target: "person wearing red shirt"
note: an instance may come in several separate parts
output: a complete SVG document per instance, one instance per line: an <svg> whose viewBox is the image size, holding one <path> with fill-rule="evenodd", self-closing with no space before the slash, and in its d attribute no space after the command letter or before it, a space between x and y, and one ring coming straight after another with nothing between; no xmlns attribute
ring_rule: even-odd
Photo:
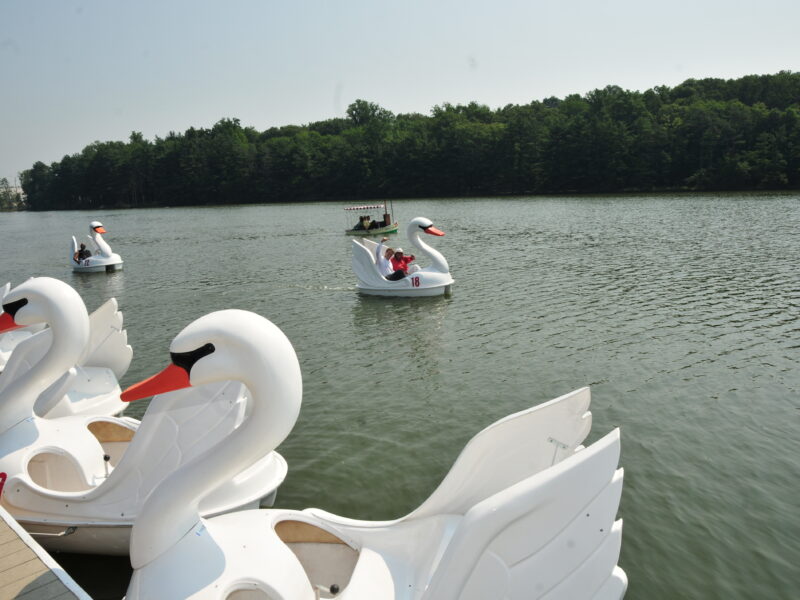
<svg viewBox="0 0 800 600"><path fill-rule="evenodd" d="M407 274L409 269L409 264L415 259L415 255L405 256L402 248L397 248L391 260L392 267L396 270L400 270Z"/></svg>

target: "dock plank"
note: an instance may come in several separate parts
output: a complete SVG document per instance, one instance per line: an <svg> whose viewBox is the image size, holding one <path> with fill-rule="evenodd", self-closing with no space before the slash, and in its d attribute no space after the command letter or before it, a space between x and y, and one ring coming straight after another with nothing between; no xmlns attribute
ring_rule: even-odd
<svg viewBox="0 0 800 600"><path fill-rule="evenodd" d="M14 594L15 600L42 600L51 598L63 592L64 588L62 584L53 572L48 572L30 581L19 582L19 584L7 590L9 594Z"/></svg>
<svg viewBox="0 0 800 600"><path fill-rule="evenodd" d="M9 556L21 550L28 549L27 545L22 540L17 537L4 543L0 541L0 571L5 570L6 564Z"/></svg>
<svg viewBox="0 0 800 600"><path fill-rule="evenodd" d="M75 598L74 594L65 590L63 585L56 577L54 580L42 586L34 587L21 592L15 600L44 600L69 599L71 600Z"/></svg>
<svg viewBox="0 0 800 600"><path fill-rule="evenodd" d="M0 589L23 579L31 580L48 571L47 567L35 555L31 555L26 561L12 566L12 567L0 573Z"/></svg>
<svg viewBox="0 0 800 600"><path fill-rule="evenodd" d="M91 600L61 568L13 519L4 509L0 506L0 600Z"/></svg>

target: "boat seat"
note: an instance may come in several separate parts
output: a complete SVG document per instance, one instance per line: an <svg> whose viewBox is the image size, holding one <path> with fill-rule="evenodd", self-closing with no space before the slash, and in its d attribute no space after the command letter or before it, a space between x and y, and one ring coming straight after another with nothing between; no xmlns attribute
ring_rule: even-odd
<svg viewBox="0 0 800 600"><path fill-rule="evenodd" d="M381 555L368 548L362 548L348 585L337 598L341 600L370 598L381 599L395 598L395 586L391 571Z"/></svg>
<svg viewBox="0 0 800 600"><path fill-rule="evenodd" d="M50 490L66 492L84 491L91 488L87 484L84 474L77 462L69 455L55 451L35 453L28 463L28 474L34 483Z"/></svg>
<svg viewBox="0 0 800 600"><path fill-rule="evenodd" d="M359 551L333 532L303 520L287 519L276 523L273 528L277 536L295 554L320 598L334 597L341 600L371 598L382 599L394 598L395 585L390 569L380 554L363 546ZM334 582L341 591L335 595L328 595L324 592L320 593L320 589L327 587Z"/></svg>

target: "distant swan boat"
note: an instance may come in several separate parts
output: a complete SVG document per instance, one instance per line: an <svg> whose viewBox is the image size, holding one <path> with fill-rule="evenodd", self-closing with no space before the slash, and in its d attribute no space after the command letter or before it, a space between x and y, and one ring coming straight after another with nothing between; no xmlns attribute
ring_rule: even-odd
<svg viewBox="0 0 800 600"><path fill-rule="evenodd" d="M352 267L358 280L357 287L361 293L369 295L411 297L420 297L449 295L454 281L449 271L449 264L442 254L421 240L420 233L442 237L445 233L436 229L430 219L423 217L416 217L410 221L407 227L407 237L412 246L431 261L431 265L413 270L414 265L409 266L409 275L396 281L389 280L378 272L375 253L379 245L371 240L358 238L352 240Z"/></svg>
<svg viewBox="0 0 800 600"><path fill-rule="evenodd" d="M101 235L107 232L100 221L92 221L89 226L90 232L89 239L94 248L94 252L79 247L76 237L72 236L72 251L70 255L70 263L74 272L111 272L123 269L123 262L119 254L113 253L110 247Z"/></svg>

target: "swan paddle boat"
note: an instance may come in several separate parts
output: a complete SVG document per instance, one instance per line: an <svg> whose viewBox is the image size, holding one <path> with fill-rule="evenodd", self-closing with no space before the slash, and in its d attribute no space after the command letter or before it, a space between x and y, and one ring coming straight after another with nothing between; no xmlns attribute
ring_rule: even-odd
<svg viewBox="0 0 800 600"><path fill-rule="evenodd" d="M108 233L100 221L92 221L89 227L90 233L88 237L93 247L92 254L86 257L79 257L78 253L80 249L77 241L73 235L72 240L72 250L70 254L70 263L74 272L111 272L121 270L123 266L123 262L119 254L113 253L107 242L103 239L102 234Z"/></svg>
<svg viewBox="0 0 800 600"><path fill-rule="evenodd" d="M33 288L52 305L74 307L72 314L62 310L49 310L49 327L25 339L16 345L0 378L0 391L42 361L53 344L54 337L70 330L69 320L89 320L89 342L81 347L79 340L62 340L58 345L67 354L63 359L74 361L66 370L42 364L39 368L46 370L48 378L55 379L53 383L38 396L36 409L37 414L53 417L74 414L113 415L122 412L126 406L119 398L121 390L117 381L126 373L132 358L132 348L127 343L127 334L123 327L123 318L115 299L110 299L89 316L78 293L66 283L50 278L32 278L14 290ZM13 333L20 325L15 322L12 314L5 311L0 316L0 332ZM8 303L17 310L22 301ZM44 327L44 323L37 323L26 328ZM59 302L64 296L77 301Z"/></svg>
<svg viewBox="0 0 800 600"><path fill-rule="evenodd" d="M445 236L443 232L435 228L430 220L424 217L416 217L409 222L406 231L409 242L420 254L428 257L432 264L424 268L410 269L407 277L396 281L388 280L380 274L377 267L375 254L378 244L370 239L358 238L352 240L352 266L357 278L357 288L362 294L388 296L428 296L449 295L454 281L449 271L449 264L442 254L421 240L420 233L438 236Z"/></svg>
<svg viewBox="0 0 800 600"><path fill-rule="evenodd" d="M622 521L616 519L624 473L618 468L620 437L618 428L585 449L581 444L591 428L590 393L588 387L506 417L483 430L468 443L440 485L419 508L399 520L375 522L348 519L313 508L302 511L277 509L242 511L207 519L198 511L198 500L238 469L244 469L287 438L301 409L302 375L291 343L275 325L256 314L228 309L207 315L187 326L171 343L172 364L159 374L122 392L126 401L185 386L200 387L231 379L242 381L252 393L254 402L250 428L242 427L162 481L145 501L132 530L130 556L134 570L126 599L303 600L334 598L353 600L434 600L564 598L572 600L622 598L627 586L626 574L617 565L621 545Z"/></svg>
<svg viewBox="0 0 800 600"><path fill-rule="evenodd" d="M41 399L53 398L44 393L75 363L77 353L89 342L90 328L81 297L65 283L60 295L47 288L54 281L39 277L17 287L4 298L5 316L22 326L48 322L53 332L52 341L42 359L4 386L5 372L0 377L0 472L8 475L0 502L48 550L105 554L128 554L131 527L146 498L162 479L207 450L246 422L251 405L248 392L241 383L220 381L214 386L160 395L152 399L141 422L131 418L84 414L53 416ZM270 504L288 469L285 460L274 451L250 461L247 469L229 471L226 479L207 491L197 504L200 513L207 516Z"/></svg>

